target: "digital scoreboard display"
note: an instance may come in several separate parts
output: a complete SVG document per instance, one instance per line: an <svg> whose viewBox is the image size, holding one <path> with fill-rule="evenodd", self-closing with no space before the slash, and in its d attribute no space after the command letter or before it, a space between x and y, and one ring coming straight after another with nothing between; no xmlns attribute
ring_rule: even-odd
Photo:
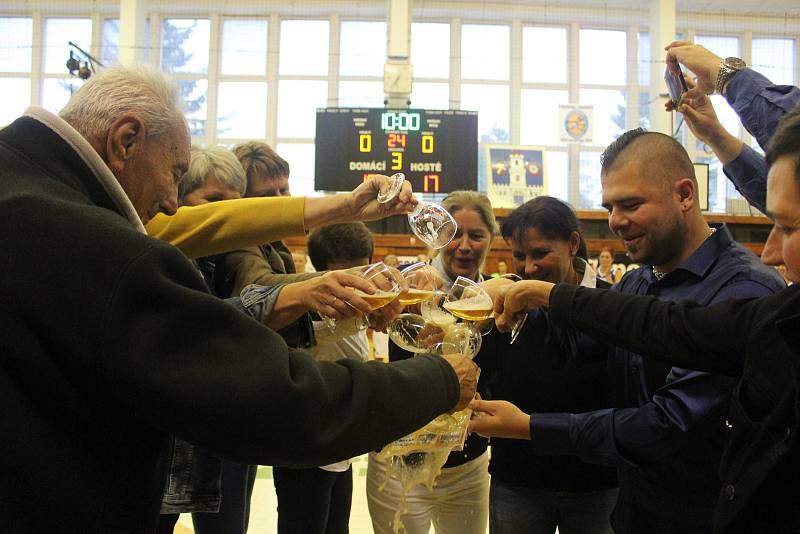
<svg viewBox="0 0 800 534"><path fill-rule="evenodd" d="M464 189L477 190L478 122L477 112L456 110L427 110L415 109L393 110L381 108L326 108L317 110L316 120L315 189L329 191L349 191L373 174L391 175L402 171L411 183L415 193L444 193Z"/></svg>

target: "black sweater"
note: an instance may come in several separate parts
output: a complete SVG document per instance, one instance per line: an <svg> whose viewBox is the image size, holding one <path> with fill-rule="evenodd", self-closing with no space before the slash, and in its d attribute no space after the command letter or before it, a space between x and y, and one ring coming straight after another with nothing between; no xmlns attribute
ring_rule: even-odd
<svg viewBox="0 0 800 534"><path fill-rule="evenodd" d="M584 354L581 359L576 353L576 332L554 325L547 313L537 310L531 312L514 345L506 345L497 353L499 372L491 387L491 398L510 401L526 413L561 412L579 413L608 407L607 381L605 351L596 355L596 359ZM490 473L507 484L548 491L563 491L576 492L595 491L616 487L616 469L586 463L573 456L554 456L533 455L528 440L491 438L492 452Z"/></svg>

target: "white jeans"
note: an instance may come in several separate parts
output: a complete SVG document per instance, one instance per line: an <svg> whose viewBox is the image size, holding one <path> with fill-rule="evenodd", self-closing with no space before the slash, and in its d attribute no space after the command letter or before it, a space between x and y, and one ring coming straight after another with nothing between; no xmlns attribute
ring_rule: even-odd
<svg viewBox="0 0 800 534"><path fill-rule="evenodd" d="M437 534L486 534L488 525L489 495L488 452L460 466L444 469L436 480L432 492L423 486L415 486L407 497L408 512L400 516L407 534L428 534L432 521ZM382 491L377 490L386 478L386 464L377 459L375 454L370 452L366 485L368 506L375 534L394 534L393 527L394 515L400 504L401 483L392 476Z"/></svg>

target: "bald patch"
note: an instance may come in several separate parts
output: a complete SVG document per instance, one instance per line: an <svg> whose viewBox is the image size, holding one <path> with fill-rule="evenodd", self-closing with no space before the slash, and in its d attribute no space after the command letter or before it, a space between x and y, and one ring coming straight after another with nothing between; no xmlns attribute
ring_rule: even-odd
<svg viewBox="0 0 800 534"><path fill-rule="evenodd" d="M643 179L658 180L666 191L670 191L677 180L690 177L697 191L697 183L693 165L684 148L676 141L667 135L654 132L648 132L637 137L621 150L610 167L604 170L603 177L632 163L638 164L642 169L641 175Z"/></svg>

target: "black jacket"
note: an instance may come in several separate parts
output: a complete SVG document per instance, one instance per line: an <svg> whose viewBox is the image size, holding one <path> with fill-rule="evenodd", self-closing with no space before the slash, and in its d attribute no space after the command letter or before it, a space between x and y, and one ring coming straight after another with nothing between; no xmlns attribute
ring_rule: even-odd
<svg viewBox="0 0 800 534"><path fill-rule="evenodd" d="M720 468L722 484L714 519L714 532L755 534L800 532L800 493L796 490L800 465L797 436L800 423L800 286L792 286L772 296L747 300L733 300L707 307L689 303L678 304L608 291L593 291L558 284L550 297L552 318L648 357L658 358L675 366L741 377L733 395L727 425L729 429Z"/></svg>
<svg viewBox="0 0 800 534"><path fill-rule="evenodd" d="M417 428L454 405L459 395L458 381L449 364L439 357L425 357L390 365L354 362L319 363L303 352L290 353L279 336L210 294L195 268L178 249L140 233L119 212L88 166L68 143L43 123L24 116L0 132L0 407L0 533L94 533L151 532L155 530L166 473L167 434L177 435L214 453L240 462L310 466L328 463L373 450Z"/></svg>

